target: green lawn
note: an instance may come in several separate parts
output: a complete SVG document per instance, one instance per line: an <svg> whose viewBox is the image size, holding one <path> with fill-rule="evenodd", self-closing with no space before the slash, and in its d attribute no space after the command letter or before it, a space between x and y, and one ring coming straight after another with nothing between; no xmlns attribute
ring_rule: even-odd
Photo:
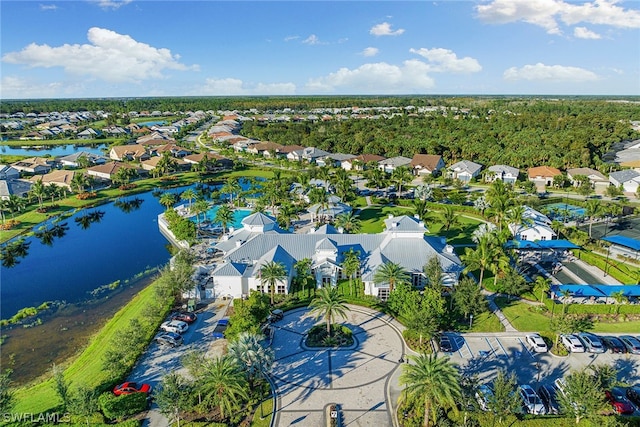
<svg viewBox="0 0 640 427"><path fill-rule="evenodd" d="M498 332L504 332L505 328L496 315L488 311L474 317L472 327L464 332L485 332L489 333Z"/></svg>
<svg viewBox="0 0 640 427"><path fill-rule="evenodd" d="M65 372L65 377L70 383L70 388L74 389L81 385L95 387L104 383L108 378L102 367L102 358L108 347L106 343L114 336L129 325L129 321L134 318L140 318L146 307L153 301L157 299L155 292L155 285L148 286L132 299L127 305L117 312L93 338L80 355L67 366ZM14 408L14 413L40 413L56 407L59 403L58 398L52 387L52 379L45 380L41 378L38 383L18 389L16 393L16 404Z"/></svg>
<svg viewBox="0 0 640 427"><path fill-rule="evenodd" d="M413 210L409 208L397 206L370 206L360 210L359 217L362 223L361 232L365 233L373 234L382 232L384 228L384 219L387 219L389 214L398 215L412 215Z"/></svg>

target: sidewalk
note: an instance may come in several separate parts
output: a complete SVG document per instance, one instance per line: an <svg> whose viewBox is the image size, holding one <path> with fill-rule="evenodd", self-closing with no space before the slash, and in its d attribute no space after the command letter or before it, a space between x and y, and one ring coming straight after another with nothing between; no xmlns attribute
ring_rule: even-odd
<svg viewBox="0 0 640 427"><path fill-rule="evenodd" d="M489 303L489 308L498 318L505 328L505 332L517 332L517 329L513 327L513 326L509 321L504 315L497 305L494 300L496 296L496 294L483 289L482 293L486 296Z"/></svg>

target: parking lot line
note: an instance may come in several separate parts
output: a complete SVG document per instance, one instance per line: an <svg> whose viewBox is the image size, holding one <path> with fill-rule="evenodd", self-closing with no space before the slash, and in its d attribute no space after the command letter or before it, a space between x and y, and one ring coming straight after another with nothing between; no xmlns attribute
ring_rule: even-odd
<svg viewBox="0 0 640 427"><path fill-rule="evenodd" d="M487 342L487 343L492 350L492 353L496 354L498 353L498 349L500 349L505 356L507 356L507 353L501 343L497 338L498 337L487 337L485 338Z"/></svg>
<svg viewBox="0 0 640 427"><path fill-rule="evenodd" d="M462 358L469 358L469 359L473 358L473 353L468 345L467 341L462 337L455 337L456 348L457 347L458 348L458 352Z"/></svg>
<svg viewBox="0 0 640 427"><path fill-rule="evenodd" d="M521 339L521 338L518 337L517 339L525 349L526 351L532 359L535 359L535 357L533 353L531 351L525 344Z"/></svg>

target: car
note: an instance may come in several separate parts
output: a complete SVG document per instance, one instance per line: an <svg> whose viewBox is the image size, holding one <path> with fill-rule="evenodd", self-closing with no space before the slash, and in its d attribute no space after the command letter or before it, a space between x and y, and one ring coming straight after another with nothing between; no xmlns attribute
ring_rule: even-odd
<svg viewBox="0 0 640 427"><path fill-rule="evenodd" d="M215 340L222 339L224 338L224 334L221 332L214 331L212 334L212 338Z"/></svg>
<svg viewBox="0 0 640 427"><path fill-rule="evenodd" d="M525 338L527 343L531 346L532 350L537 353L543 353L548 351L548 347L543 338L537 333L528 334Z"/></svg>
<svg viewBox="0 0 640 427"><path fill-rule="evenodd" d="M143 393L150 394L153 388L149 384L132 382L125 382L118 385L113 389L113 392L116 396L125 395L136 393Z"/></svg>
<svg viewBox="0 0 640 427"><path fill-rule="evenodd" d="M440 336L439 343L439 348L441 352L449 353L453 352L453 347L450 339L449 336L443 334L443 335Z"/></svg>
<svg viewBox="0 0 640 427"><path fill-rule="evenodd" d="M626 396L622 389L614 387L610 390L606 390L605 395L607 400L612 406L614 410L617 414L621 414L626 415L631 414L635 412L635 407Z"/></svg>
<svg viewBox="0 0 640 427"><path fill-rule="evenodd" d="M566 347L567 350L573 353L581 353L585 352L585 348L579 339L575 335L571 334L561 334L561 340L562 344Z"/></svg>
<svg viewBox="0 0 640 427"><path fill-rule="evenodd" d="M180 334L173 332L165 332L156 336L155 341L162 345L170 346L171 347L175 347L179 346L183 344L183 338Z"/></svg>
<svg viewBox="0 0 640 427"><path fill-rule="evenodd" d="M640 385L636 385L626 389L626 397L632 402L639 407L640 407Z"/></svg>
<svg viewBox="0 0 640 427"><path fill-rule="evenodd" d="M229 322L229 319L227 318L223 318L219 320L218 320L217 324L220 326L224 326L224 327L228 326Z"/></svg>
<svg viewBox="0 0 640 427"><path fill-rule="evenodd" d="M639 340L634 337L630 335L623 335L625 336L620 336L619 338L625 346L627 351L628 352L634 354L640 354L640 340Z"/></svg>
<svg viewBox="0 0 640 427"><path fill-rule="evenodd" d="M566 396L565 390L566 386L566 383L564 379L562 378L558 378L554 381L554 385L557 391L564 396Z"/></svg>
<svg viewBox="0 0 640 427"><path fill-rule="evenodd" d="M161 329L166 332L184 333L188 328L188 323L178 320L169 320L171 321L166 321L161 324Z"/></svg>
<svg viewBox="0 0 640 427"><path fill-rule="evenodd" d="M196 321L197 320L197 316L195 313L191 312L179 312L171 315L171 320L178 320L190 324Z"/></svg>
<svg viewBox="0 0 640 427"><path fill-rule="evenodd" d="M532 386L526 384L519 386L519 392L523 402L526 412L530 414L537 415L546 415L547 411L545 406L541 399Z"/></svg>
<svg viewBox="0 0 640 427"><path fill-rule="evenodd" d="M275 309L277 310L273 310L267 318L267 321L271 323L277 321L282 320L284 316L284 312L279 309Z"/></svg>
<svg viewBox="0 0 640 427"><path fill-rule="evenodd" d="M548 414L560 414L560 406L557 397L556 388L552 385L540 385L538 389L538 394L540 398L545 406Z"/></svg>
<svg viewBox="0 0 640 427"><path fill-rule="evenodd" d="M606 352L606 349L599 337L595 335L588 333L583 333L575 334L580 340L585 348L586 351L590 353L602 353Z"/></svg>
<svg viewBox="0 0 640 427"><path fill-rule="evenodd" d="M490 386L484 384L479 386L475 394L475 397L479 405L481 410L485 411L489 411L490 400L493 396L493 392Z"/></svg>
<svg viewBox="0 0 640 427"><path fill-rule="evenodd" d="M622 341L618 338L613 336L605 336L601 338L601 339L605 347L612 353L626 353L626 347Z"/></svg>

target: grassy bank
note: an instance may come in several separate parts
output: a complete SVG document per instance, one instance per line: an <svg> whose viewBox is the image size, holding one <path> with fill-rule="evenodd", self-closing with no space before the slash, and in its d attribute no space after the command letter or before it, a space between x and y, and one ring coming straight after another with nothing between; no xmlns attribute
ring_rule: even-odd
<svg viewBox="0 0 640 427"><path fill-rule="evenodd" d="M93 388L101 385L108 381L108 373L103 370L102 364L103 356L109 349L108 343L117 335L127 328L131 319L140 318L144 315L146 308L152 305L157 299L155 290L158 282L156 281L137 294L132 300L112 317L90 341L85 349L65 367L65 377L70 384L70 389L74 389L81 385ZM60 404L59 399L53 389L53 382L50 378L41 380L35 384L16 390L16 404L13 409L13 413L39 413L53 409Z"/></svg>

